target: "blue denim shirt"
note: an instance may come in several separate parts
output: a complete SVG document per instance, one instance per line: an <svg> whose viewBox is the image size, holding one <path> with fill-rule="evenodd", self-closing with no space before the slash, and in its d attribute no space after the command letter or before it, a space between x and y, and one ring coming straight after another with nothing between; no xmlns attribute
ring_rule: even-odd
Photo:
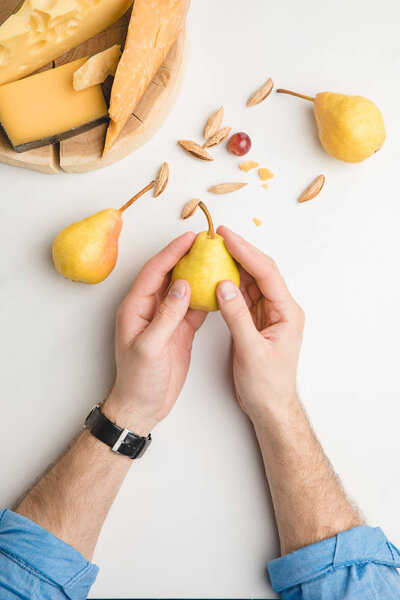
<svg viewBox="0 0 400 600"><path fill-rule="evenodd" d="M400 577L395 567L400 567L400 553L386 538L380 529L364 526L351 529L331 538L303 548L270 562L268 568L273 588L285 600L400 600ZM86 598L98 572L98 568L87 561L80 553L25 517L5 509L0 514L0 600L82 600ZM132 582L132 594L134 597L134 582Z"/></svg>

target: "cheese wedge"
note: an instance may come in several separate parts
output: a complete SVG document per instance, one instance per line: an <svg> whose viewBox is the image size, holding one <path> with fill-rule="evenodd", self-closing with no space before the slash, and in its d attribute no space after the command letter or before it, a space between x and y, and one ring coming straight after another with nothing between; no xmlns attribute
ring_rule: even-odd
<svg viewBox="0 0 400 600"><path fill-rule="evenodd" d="M103 156L110 150L124 126L172 47L176 41L184 26L189 0L135 0L133 8L124 50L117 69L112 89L109 112L111 121L107 132Z"/></svg>
<svg viewBox="0 0 400 600"><path fill-rule="evenodd" d="M50 69L19 81L0 86L0 121L15 151L21 152L57 142L70 137L108 120L108 111L100 86L94 86L82 91L76 91L73 86L73 73L86 62L88 58L83 58L53 69Z"/></svg>
<svg viewBox="0 0 400 600"><path fill-rule="evenodd" d="M18 12L8 18L0 28L0 85L20 79L32 73L103 30L119 19L132 3L132 0L25 0Z"/></svg>
<svg viewBox="0 0 400 600"><path fill-rule="evenodd" d="M97 84L103 83L109 75L114 76L121 56L121 47L117 44L97 54L90 57L85 64L76 71L73 76L73 83L75 90L79 91Z"/></svg>

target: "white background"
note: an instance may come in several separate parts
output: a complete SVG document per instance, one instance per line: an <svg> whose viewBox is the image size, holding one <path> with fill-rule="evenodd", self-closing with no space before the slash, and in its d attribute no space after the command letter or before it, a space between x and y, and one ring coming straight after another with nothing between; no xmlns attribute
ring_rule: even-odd
<svg viewBox="0 0 400 600"><path fill-rule="evenodd" d="M189 198L200 197L207 202L217 224L227 224L277 260L294 295L306 311L307 321L299 374L299 390L321 441L351 496L359 503L370 524L382 526L394 543L400 544L399 504L400 474L398 457L400 298L399 273L399 139L400 48L398 37L400 10L397 0L282 1L192 0L188 25L191 47L189 67L179 100L161 130L142 148L113 167L84 175L46 175L0 165L2 232L0 237L1 269L1 505L8 506L57 455L79 429L90 407L105 396L113 380L113 314L142 264L172 238L192 227L196 232L206 227L200 212L189 223L178 220L181 208ZM92 597L272 598L273 594L264 573L267 561L278 555L278 544L268 491L252 430L234 400L230 374L230 338L219 313L210 315L195 341L190 372L179 402L168 420L156 429L152 446L146 457L135 463L106 522L94 559L101 567ZM319 145L310 103L273 93L264 104L247 109L246 98L271 75L276 84L310 94L326 90L365 95L376 102L384 114L388 135L383 150L362 164L350 165L331 159ZM152 178L163 161L168 160L172 174L168 191L158 198L144 197L125 216L117 268L103 284L92 286L68 282L53 270L50 245L61 228L102 208L119 206ZM254 142L250 157L276 173L265 191L255 172L241 173L238 160L221 147L214 150L215 161L210 164L191 159L176 144L177 138L200 139L206 118L223 103L228 126L248 132ZM295 201L307 184L320 172L327 176L321 196L301 206ZM249 181L247 188L228 196L212 196L205 191L212 184L236 180ZM256 229L252 217L261 218L263 226Z"/></svg>

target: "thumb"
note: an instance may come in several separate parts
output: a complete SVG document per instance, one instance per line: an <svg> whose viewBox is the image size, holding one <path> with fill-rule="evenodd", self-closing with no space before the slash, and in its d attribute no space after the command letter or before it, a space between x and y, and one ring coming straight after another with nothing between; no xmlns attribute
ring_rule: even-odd
<svg viewBox="0 0 400 600"><path fill-rule="evenodd" d="M168 344L173 334L187 313L191 294L190 285L184 279L178 279L171 286L166 297L158 309L152 321L145 331L144 334L150 344L158 348L162 347Z"/></svg>
<svg viewBox="0 0 400 600"><path fill-rule="evenodd" d="M252 346L255 340L258 335L258 331L255 327L247 305L239 288L232 281L222 281L217 288L217 298L220 310L227 325L231 332L234 342L237 347Z"/></svg>

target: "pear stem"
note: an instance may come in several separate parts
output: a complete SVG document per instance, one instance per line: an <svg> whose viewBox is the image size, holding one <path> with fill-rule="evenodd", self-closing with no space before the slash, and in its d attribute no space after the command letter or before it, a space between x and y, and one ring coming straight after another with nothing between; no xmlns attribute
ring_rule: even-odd
<svg viewBox="0 0 400 600"><path fill-rule="evenodd" d="M310 96L305 95L295 92L286 89L282 89L280 88L275 91L278 93L283 93L298 97L304 99L308 100L312 102L316 99L315 98Z"/></svg>
<svg viewBox="0 0 400 600"><path fill-rule="evenodd" d="M200 201L198 205L206 216L208 224L208 234L210 238L214 238L215 236L215 232L213 222L210 214L205 204L201 201Z"/></svg>
<svg viewBox="0 0 400 600"><path fill-rule="evenodd" d="M140 197L155 186L155 181L153 180L144 188L135 195L119 209L121 213L123 212L129 207Z"/></svg>

